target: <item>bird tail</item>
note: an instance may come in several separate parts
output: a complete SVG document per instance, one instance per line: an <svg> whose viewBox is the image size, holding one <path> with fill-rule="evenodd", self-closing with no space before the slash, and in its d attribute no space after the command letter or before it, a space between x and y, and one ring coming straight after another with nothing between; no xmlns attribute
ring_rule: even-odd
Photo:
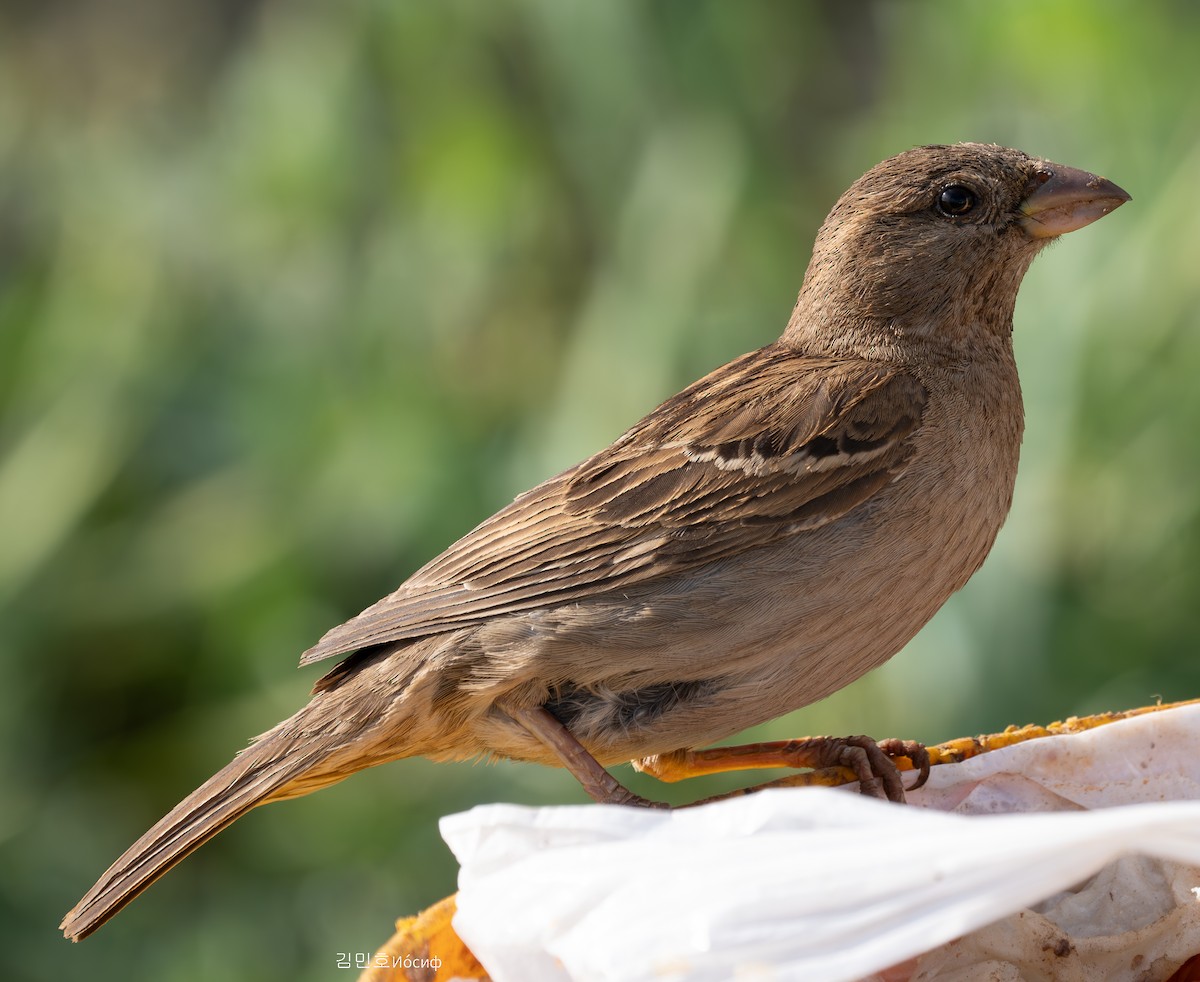
<svg viewBox="0 0 1200 982"><path fill-rule="evenodd" d="M339 781L357 768L322 767L343 742L322 740L319 722L314 733L309 706L278 725L236 756L233 761L185 798L125 852L65 917L60 926L67 938L76 941L88 936L182 859L253 808L269 801L302 795Z"/></svg>

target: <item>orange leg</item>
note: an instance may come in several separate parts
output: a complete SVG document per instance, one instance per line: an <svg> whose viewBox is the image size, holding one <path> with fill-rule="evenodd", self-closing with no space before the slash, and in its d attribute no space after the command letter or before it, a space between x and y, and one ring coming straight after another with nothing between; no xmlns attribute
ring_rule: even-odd
<svg viewBox="0 0 1200 982"><path fill-rule="evenodd" d="M858 781L863 794L902 803L906 798L897 763L901 761L906 769L920 769L914 788L921 786L929 775L930 757L924 746L912 741L888 740L879 743L863 735L843 738L819 737L701 750L681 750L632 762L636 769L667 782L726 771L770 767L808 768L814 771L827 771L819 781L814 774L799 775L719 796L733 797L766 787ZM533 707L505 707L505 712L550 749L596 802L661 808L668 806L636 796L612 776L556 717L543 706ZM830 768L842 780L833 782L828 781Z"/></svg>
<svg viewBox="0 0 1200 982"><path fill-rule="evenodd" d="M898 762L905 769L916 769L920 772L913 788L921 786L928 777L930 762L929 755L924 746L913 741L887 740L879 743L863 735L845 738L817 737L699 750L682 750L634 761L634 768L666 782L673 782L699 776L736 770L777 767L821 769L830 768L847 768L859 782L862 793L895 801L904 801L904 788L899 776ZM783 786L808 783L804 774L800 779L788 778L736 792L732 796L770 786Z"/></svg>

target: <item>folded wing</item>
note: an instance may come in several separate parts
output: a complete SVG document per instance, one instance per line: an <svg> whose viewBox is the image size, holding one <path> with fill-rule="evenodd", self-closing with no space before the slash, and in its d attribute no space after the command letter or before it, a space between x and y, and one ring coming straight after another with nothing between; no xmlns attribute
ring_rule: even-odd
<svg viewBox="0 0 1200 982"><path fill-rule="evenodd" d="M703 378L659 407L605 450L523 494L422 568L391 594L327 634L300 659L303 664L392 641L420 637L549 604L562 603L671 576L827 524L862 504L906 468L912 452L911 436L920 424L927 394L921 382L900 368L868 361L811 357L776 343L750 353Z"/></svg>

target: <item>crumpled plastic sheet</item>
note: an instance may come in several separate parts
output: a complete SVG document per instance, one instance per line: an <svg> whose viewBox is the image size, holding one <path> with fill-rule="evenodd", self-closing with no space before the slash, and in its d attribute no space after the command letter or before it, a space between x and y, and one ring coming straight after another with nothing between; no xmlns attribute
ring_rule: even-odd
<svg viewBox="0 0 1200 982"><path fill-rule="evenodd" d="M609 806L533 808L493 804L442 819L442 834L462 864L455 929L497 982L681 980L803 980L807 982L980 982L1109 982L1166 980L1200 945L1200 706L1187 706L1117 722L1078 734L1038 739L934 770L926 787L908 796L913 807L897 806L838 789L808 788L768 791L692 809L655 811Z"/></svg>

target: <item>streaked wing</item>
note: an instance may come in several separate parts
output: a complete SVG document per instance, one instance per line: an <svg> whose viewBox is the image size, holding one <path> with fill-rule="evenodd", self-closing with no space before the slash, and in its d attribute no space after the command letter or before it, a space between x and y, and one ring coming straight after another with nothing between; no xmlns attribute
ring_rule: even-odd
<svg viewBox="0 0 1200 982"><path fill-rule="evenodd" d="M867 361L809 357L776 343L746 355L703 378L655 410L605 450L523 494L427 564L391 594L325 636L301 658L302 665L380 643L428 635L544 605L565 602L666 577L829 523L860 504L903 471L912 452L909 437L919 426L926 399L925 386L901 369Z"/></svg>

